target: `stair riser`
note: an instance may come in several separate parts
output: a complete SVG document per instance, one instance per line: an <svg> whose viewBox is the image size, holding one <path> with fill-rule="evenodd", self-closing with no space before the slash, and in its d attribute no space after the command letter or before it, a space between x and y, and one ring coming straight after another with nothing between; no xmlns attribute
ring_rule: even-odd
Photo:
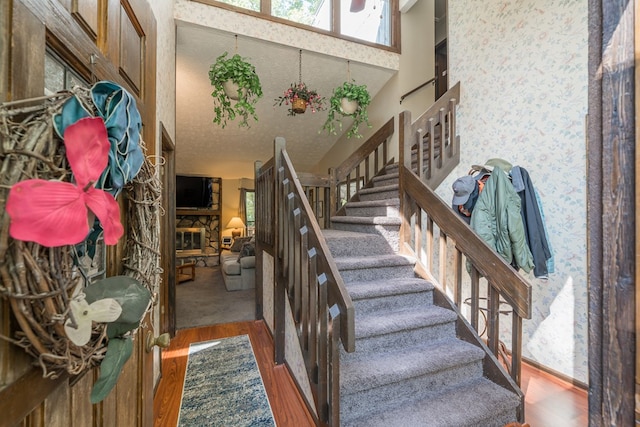
<svg viewBox="0 0 640 427"><path fill-rule="evenodd" d="M398 190L396 189L394 190L365 193L363 194L361 193L359 197L361 201L382 200L385 200L394 198L398 198Z"/></svg>
<svg viewBox="0 0 640 427"><path fill-rule="evenodd" d="M347 256L351 256L355 253L367 253L371 255L386 255L394 253L394 249L389 244L381 235L370 235L365 237L351 238L327 239L328 246L333 257L335 258Z"/></svg>
<svg viewBox="0 0 640 427"><path fill-rule="evenodd" d="M414 346L420 343L445 339L454 336L455 332L455 327L454 322L443 323L415 329L399 331L394 333L368 337L357 338L356 343L356 352L352 353L346 353L343 351L341 357L352 358L355 360L361 360L361 358L367 358L370 353L380 353L404 347Z"/></svg>
<svg viewBox="0 0 640 427"><path fill-rule="evenodd" d="M412 266L406 265L404 266L393 266L385 267L385 266L365 268L355 269L340 269L340 273L345 283L357 281L362 281L383 280L395 278L411 278L416 277Z"/></svg>
<svg viewBox="0 0 640 427"><path fill-rule="evenodd" d="M378 216L391 216L395 217L399 216L399 206L382 206L360 207L350 208L348 204L346 210L346 215L349 216L373 217Z"/></svg>
<svg viewBox="0 0 640 427"><path fill-rule="evenodd" d="M427 306L433 304L433 292L421 292L419 293L398 294L389 296L363 299L353 300L356 316L356 322L362 316L369 314L382 313L388 310L396 310L405 309L417 306Z"/></svg>
<svg viewBox="0 0 640 427"><path fill-rule="evenodd" d="M399 238L398 233L399 229L399 225L383 225L361 224L334 222L331 227L336 230L351 231L364 233L377 234L383 236L393 251L398 251L399 245ZM366 254L369 252L365 251L360 253Z"/></svg>
<svg viewBox="0 0 640 427"><path fill-rule="evenodd" d="M391 177L383 179L374 180L373 183L374 188L376 187L392 185L396 185L399 183L399 179L396 175L395 177Z"/></svg>
<svg viewBox="0 0 640 427"><path fill-rule="evenodd" d="M379 386L371 389L359 391L351 394L349 390L341 389L341 421L345 426L350 420L369 414L377 408L382 407L387 410L392 409L389 405L389 397L393 395L393 403L395 407L417 399L427 398L440 394L443 390L463 383L474 377L479 377L483 374L481 360L470 364L460 365L445 370L414 377L410 379Z"/></svg>

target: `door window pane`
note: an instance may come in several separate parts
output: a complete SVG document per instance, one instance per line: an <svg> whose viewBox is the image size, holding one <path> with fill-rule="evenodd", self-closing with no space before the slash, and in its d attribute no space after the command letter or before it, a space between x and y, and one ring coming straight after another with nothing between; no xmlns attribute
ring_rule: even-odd
<svg viewBox="0 0 640 427"><path fill-rule="evenodd" d="M89 87L89 84L53 53L48 50L45 55L45 80L44 84L45 90L45 95L50 95L59 91L69 89L75 86Z"/></svg>

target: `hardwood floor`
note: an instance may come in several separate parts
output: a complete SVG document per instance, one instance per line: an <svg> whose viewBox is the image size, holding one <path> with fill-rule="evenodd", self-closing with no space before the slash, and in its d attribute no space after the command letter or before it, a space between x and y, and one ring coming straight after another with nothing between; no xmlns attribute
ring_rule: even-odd
<svg viewBox="0 0 640 427"><path fill-rule="evenodd" d="M532 427L552 427L556 426L569 427L588 427L588 395L586 390L579 388L552 375L527 364L523 362L521 388L525 394L525 414L526 422Z"/></svg>
<svg viewBox="0 0 640 427"><path fill-rule="evenodd" d="M178 331L169 348L163 351L162 360L162 377L158 385L154 401L154 423L155 427L166 426L176 426L178 417L187 359L189 343L244 334L249 335L277 425L284 427L294 426L299 427L314 426L314 421L299 395L286 367L272 365L273 345L270 334L262 321L230 323ZM525 410L526 422L532 427L582 427L588 425L588 415L587 392L536 368L523 363L522 380L522 388L525 393Z"/></svg>
<svg viewBox="0 0 640 427"><path fill-rule="evenodd" d="M172 427L177 425L187 361L188 348L190 343L245 334L249 335L272 409L276 424L280 426L291 426L300 427L315 426L314 421L304 404L286 367L273 365L273 343L270 335L263 321L250 321L179 330L176 335L171 341L170 347L162 352L162 376L158 385L154 401L154 426Z"/></svg>

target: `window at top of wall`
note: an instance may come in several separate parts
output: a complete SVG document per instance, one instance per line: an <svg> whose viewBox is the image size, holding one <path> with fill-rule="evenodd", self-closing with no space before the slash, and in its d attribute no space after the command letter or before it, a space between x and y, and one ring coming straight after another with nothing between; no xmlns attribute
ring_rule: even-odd
<svg viewBox="0 0 640 427"><path fill-rule="evenodd" d="M390 0L339 0L339 10L336 17L339 22L339 35L385 46L392 46L392 20L391 7L394 3ZM337 28L332 28L332 0L270 0L271 10L266 12L268 15L328 32L338 33ZM261 13L261 0L218 0L219 2Z"/></svg>
<svg viewBox="0 0 640 427"><path fill-rule="evenodd" d="M272 0L271 4L272 8L271 12L272 16L278 17L302 24L325 30L331 30L331 1L319 0Z"/></svg>
<svg viewBox="0 0 640 427"><path fill-rule="evenodd" d="M347 36L352 37L369 42L389 46L391 45L391 25L390 0L341 0L340 16L341 30L341 34Z"/></svg>
<svg viewBox="0 0 640 427"><path fill-rule="evenodd" d="M261 0L219 0L217 1L246 9L256 11L260 11L260 4Z"/></svg>

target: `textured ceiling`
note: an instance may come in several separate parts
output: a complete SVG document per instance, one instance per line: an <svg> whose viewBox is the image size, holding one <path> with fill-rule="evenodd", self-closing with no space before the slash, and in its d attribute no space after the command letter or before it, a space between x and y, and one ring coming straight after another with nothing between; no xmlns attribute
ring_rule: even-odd
<svg viewBox="0 0 640 427"><path fill-rule="evenodd" d="M256 107L258 121L249 120L250 128L238 128L237 121L231 122L224 128L212 122L214 116L208 70L217 57L224 52L235 53L236 40L234 34L192 25L179 25L177 29L176 60L176 149L177 173L221 177L227 179L252 178L255 160L266 161L273 156L273 142L276 136L283 136L287 142L287 149L297 170L310 171L339 138L319 131L326 119L326 112L307 113L293 117L288 116L286 106L274 107L274 99L293 83L298 81L298 49L257 39L243 37L238 39L237 53L251 61L259 75L263 89L263 95ZM346 60L304 50L302 54L302 79L323 96L330 97L333 89L347 79L347 64ZM366 84L373 97L394 73L390 70L351 61L349 67L351 76L359 84ZM345 130L350 122L344 121Z"/></svg>

